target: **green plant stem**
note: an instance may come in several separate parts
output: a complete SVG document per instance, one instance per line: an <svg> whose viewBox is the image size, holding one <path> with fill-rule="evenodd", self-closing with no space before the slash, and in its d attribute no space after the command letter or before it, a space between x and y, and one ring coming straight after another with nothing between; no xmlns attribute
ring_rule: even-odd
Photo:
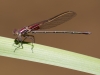
<svg viewBox="0 0 100 75"><path fill-rule="evenodd" d="M36 44L34 44L33 52L32 54L31 48L31 44L25 44L23 45L23 49L17 49L15 53L14 51L15 47L11 45L14 43L14 39L12 39L4 37L0 37L0 56L4 56L14 58L25 60L36 62L47 64L61 67L72 69L88 73L95 74L100 74L100 59L93 57L92 57L85 55L69 51L56 48L42 45Z"/></svg>

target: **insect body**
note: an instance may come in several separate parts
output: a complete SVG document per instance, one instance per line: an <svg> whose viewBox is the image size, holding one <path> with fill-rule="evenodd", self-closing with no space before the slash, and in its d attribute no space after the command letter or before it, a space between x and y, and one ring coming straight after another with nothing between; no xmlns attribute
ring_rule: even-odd
<svg viewBox="0 0 100 75"><path fill-rule="evenodd" d="M66 11L68 12L64 12L47 20L46 20L32 24L19 30L15 30L14 29L13 34L18 36L17 37L15 40L18 41L14 43L16 44L16 43L20 44L19 43L21 44L19 46L15 48L14 53L17 49L18 48L21 46L24 47L22 46L23 42L24 41L26 40L24 39L31 38L32 40L32 46L35 41L35 39L33 35L29 35L29 33L63 33L78 34L90 34L90 32L84 32L70 31L35 31L37 30L44 29L48 29L54 27L55 27L62 24L63 23L64 23L69 20L73 18L75 15L76 17L76 13L72 11ZM22 37L25 37L23 40Z"/></svg>

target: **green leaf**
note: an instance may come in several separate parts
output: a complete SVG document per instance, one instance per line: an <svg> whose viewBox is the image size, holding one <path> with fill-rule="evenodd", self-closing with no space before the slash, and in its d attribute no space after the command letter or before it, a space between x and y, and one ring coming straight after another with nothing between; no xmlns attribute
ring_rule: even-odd
<svg viewBox="0 0 100 75"><path fill-rule="evenodd" d="M57 48L47 46L34 43L33 54L31 48L31 43L23 44L23 49L20 49L18 48L15 53L14 50L16 47L13 46L14 40L15 39L12 39L4 37L0 37L0 56L4 56L13 58L25 60L30 61L42 63L52 65L61 67L66 68L72 69L88 73L95 74L100 74L100 59L93 57L77 53L65 50L64 50Z"/></svg>

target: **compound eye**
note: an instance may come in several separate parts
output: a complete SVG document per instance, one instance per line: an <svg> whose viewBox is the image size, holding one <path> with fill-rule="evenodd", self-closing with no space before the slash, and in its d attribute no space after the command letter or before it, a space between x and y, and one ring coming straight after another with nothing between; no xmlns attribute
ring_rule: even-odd
<svg viewBox="0 0 100 75"><path fill-rule="evenodd" d="M15 29L12 31L13 35L16 35L17 34L17 30Z"/></svg>

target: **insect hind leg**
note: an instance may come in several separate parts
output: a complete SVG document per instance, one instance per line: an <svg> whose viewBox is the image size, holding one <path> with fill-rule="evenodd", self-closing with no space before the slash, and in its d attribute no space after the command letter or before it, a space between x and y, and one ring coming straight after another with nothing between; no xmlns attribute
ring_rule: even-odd
<svg viewBox="0 0 100 75"><path fill-rule="evenodd" d="M29 36L29 37L32 41L32 47L31 48L33 54L33 50L34 46L33 43L35 43L35 37L32 35L26 35Z"/></svg>

